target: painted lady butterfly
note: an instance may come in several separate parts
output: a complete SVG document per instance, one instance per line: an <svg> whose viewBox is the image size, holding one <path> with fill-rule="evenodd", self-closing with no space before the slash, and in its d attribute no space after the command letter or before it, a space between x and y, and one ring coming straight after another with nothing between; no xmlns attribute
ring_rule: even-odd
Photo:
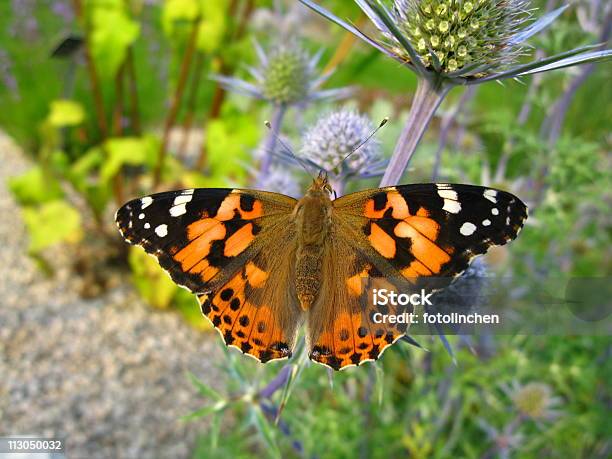
<svg viewBox="0 0 612 459"><path fill-rule="evenodd" d="M485 253L490 246L505 244L516 237L527 217L527 208L518 198L506 192L470 185L436 184L413 184L357 192L332 200L327 177L320 174L300 200L270 192L234 189L193 189L155 194L126 203L117 213L116 220L123 237L130 243L139 245L155 256L174 281L197 295L203 312L218 330L226 343L263 362L291 357L301 323L306 323L310 359L336 370L378 358L384 350L406 333L406 324L377 324L371 319L375 309L368 291L372 281L384 281L403 289L428 279L456 277L464 271L474 256Z"/></svg>

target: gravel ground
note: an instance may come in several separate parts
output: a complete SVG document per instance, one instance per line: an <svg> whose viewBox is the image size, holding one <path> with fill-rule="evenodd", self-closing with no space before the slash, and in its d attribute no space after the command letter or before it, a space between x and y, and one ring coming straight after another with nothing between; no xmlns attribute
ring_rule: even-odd
<svg viewBox="0 0 612 459"><path fill-rule="evenodd" d="M27 237L16 205L6 188L7 178L24 171L28 165L18 148L5 136L0 134L0 223L0 378L0 435L39 435L64 437L67 441L67 455L71 458L174 458L189 457L195 438L206 427L201 423L185 423L178 418L200 407L202 402L185 376L187 369L214 386L218 372L213 364L219 353L217 334L203 334L191 328L176 314L157 312L142 304L128 285L122 285L103 297L92 301L79 298L67 275L46 279L26 255Z"/></svg>

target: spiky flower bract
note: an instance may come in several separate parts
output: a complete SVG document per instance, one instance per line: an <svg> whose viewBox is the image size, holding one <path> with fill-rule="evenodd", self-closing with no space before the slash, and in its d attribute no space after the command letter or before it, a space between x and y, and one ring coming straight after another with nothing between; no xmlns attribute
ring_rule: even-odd
<svg viewBox="0 0 612 459"><path fill-rule="evenodd" d="M301 152L303 157L335 178L342 178L350 176L362 176L371 174L380 163L380 145L375 139L371 139L360 147L358 146L373 132L373 125L368 117L351 110L339 110L331 113L319 119L306 133L303 138ZM347 160L343 160L350 154Z"/></svg>
<svg viewBox="0 0 612 459"><path fill-rule="evenodd" d="M524 0L395 0L393 11L394 19L400 30L410 40L426 68L433 69L433 53L439 62L439 72L451 73L468 67L475 70L463 75L481 77L487 73L477 69L498 69L512 62L520 54L521 46L512 40L519 29L529 18ZM393 36L389 36L397 53L409 62L410 57Z"/></svg>

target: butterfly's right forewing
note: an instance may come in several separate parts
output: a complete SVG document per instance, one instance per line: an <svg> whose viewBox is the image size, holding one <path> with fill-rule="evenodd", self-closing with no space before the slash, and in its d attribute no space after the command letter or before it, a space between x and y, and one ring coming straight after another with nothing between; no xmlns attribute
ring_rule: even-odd
<svg viewBox="0 0 612 459"><path fill-rule="evenodd" d="M161 266L168 272L174 281L197 294L202 310L222 336L227 345L233 346L263 362L289 357L294 347L296 332L301 322L302 313L297 304L292 280L295 258L295 230L291 215L297 201L284 195L259 191L220 189L195 189L157 194L129 202L117 212L116 220L122 234L130 243L142 246L147 252L157 257Z"/></svg>

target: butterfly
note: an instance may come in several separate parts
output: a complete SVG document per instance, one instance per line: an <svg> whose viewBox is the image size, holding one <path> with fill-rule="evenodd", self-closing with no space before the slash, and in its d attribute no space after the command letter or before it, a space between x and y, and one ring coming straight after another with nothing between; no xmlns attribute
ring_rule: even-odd
<svg viewBox="0 0 612 459"><path fill-rule="evenodd" d="M310 359L337 370L379 358L383 351L406 333L407 324L379 323L373 317L374 312L401 313L401 306L378 306L373 303L370 293L374 285L405 289L437 279L451 279L461 274L475 256L485 253L490 246L506 244L517 236L527 216L527 207L516 196L503 191L471 185L437 184L412 184L360 191L334 199L326 174L320 173L301 199L270 192L241 189L192 189L154 194L127 203L117 211L116 222L124 238L155 256L174 281L197 295L203 313L220 333L226 343L263 362L290 357L296 345L296 338L302 325L306 325L306 338Z"/></svg>

